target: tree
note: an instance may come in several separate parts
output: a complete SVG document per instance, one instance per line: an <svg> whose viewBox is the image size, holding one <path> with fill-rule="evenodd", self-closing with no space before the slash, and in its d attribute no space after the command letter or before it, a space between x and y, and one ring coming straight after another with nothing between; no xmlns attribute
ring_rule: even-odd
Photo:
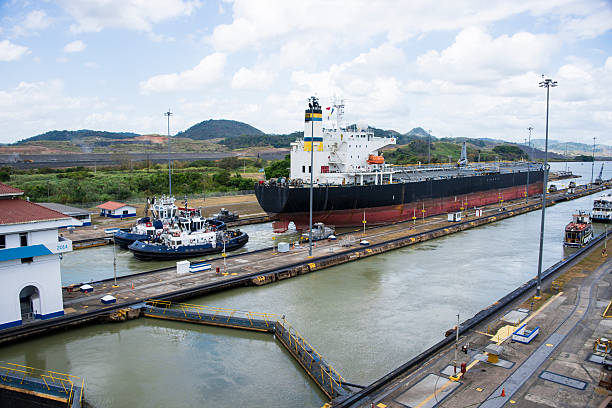
<svg viewBox="0 0 612 408"><path fill-rule="evenodd" d="M284 159L282 160L273 161L269 166L265 168L265 172L266 178L271 179L269 178L289 177L290 161L290 156L286 155Z"/></svg>

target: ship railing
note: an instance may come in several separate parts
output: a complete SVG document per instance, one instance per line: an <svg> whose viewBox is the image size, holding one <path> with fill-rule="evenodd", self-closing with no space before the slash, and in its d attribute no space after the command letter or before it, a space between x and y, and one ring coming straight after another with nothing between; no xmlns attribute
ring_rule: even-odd
<svg viewBox="0 0 612 408"><path fill-rule="evenodd" d="M34 392L40 392L54 396L65 396L68 406L71 406L78 392L79 405L82 405L84 390L84 378L69 374L49 370L45 370L8 362L0 361L0 383L9 384L14 384L19 388Z"/></svg>

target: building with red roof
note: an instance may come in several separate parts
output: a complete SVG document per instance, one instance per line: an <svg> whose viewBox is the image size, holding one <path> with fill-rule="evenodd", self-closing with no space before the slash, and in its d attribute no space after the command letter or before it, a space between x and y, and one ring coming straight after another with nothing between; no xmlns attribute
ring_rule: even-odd
<svg viewBox="0 0 612 408"><path fill-rule="evenodd" d="M75 224L76 220L62 213L22 199L25 192L16 188L0 183L0 282L0 330L10 327L20 325L36 319L46 319L64 315L61 281L60 260L61 254L72 250L72 242L58 235L58 229Z"/></svg>
<svg viewBox="0 0 612 408"><path fill-rule="evenodd" d="M119 218L136 217L136 207L119 202L109 201L108 202L101 204L95 207L102 209L99 215L112 218Z"/></svg>

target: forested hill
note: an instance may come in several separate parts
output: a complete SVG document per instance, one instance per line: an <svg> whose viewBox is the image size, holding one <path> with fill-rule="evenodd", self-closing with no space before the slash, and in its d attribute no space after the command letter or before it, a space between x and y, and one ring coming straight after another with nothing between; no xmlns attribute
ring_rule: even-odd
<svg viewBox="0 0 612 408"><path fill-rule="evenodd" d="M184 131L177 134L178 137L183 137L192 139L201 140L216 138L229 138L238 137L242 135L263 135L264 133L250 125L242 122L231 120L213 120L211 119L197 124Z"/></svg>
<svg viewBox="0 0 612 408"><path fill-rule="evenodd" d="M51 141L70 141L76 139L88 138L93 137L97 138L120 139L127 139L139 136L139 134L127 132L115 132L97 131L84 129L82 130L73 131L63 130L57 130L51 131L16 142L19 144L27 142L44 140Z"/></svg>

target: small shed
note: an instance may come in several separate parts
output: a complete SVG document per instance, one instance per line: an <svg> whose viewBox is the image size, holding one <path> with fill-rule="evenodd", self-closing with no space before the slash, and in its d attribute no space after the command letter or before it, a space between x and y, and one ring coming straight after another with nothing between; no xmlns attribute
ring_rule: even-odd
<svg viewBox="0 0 612 408"><path fill-rule="evenodd" d="M91 225L91 216L89 211L79 208L69 206L57 203L38 203L38 204L55 211L60 212L64 214L77 220L72 226L87 226Z"/></svg>
<svg viewBox="0 0 612 408"><path fill-rule="evenodd" d="M100 215L111 218L119 218L136 217L136 207L119 202L109 201L100 205L96 206L101 210Z"/></svg>

